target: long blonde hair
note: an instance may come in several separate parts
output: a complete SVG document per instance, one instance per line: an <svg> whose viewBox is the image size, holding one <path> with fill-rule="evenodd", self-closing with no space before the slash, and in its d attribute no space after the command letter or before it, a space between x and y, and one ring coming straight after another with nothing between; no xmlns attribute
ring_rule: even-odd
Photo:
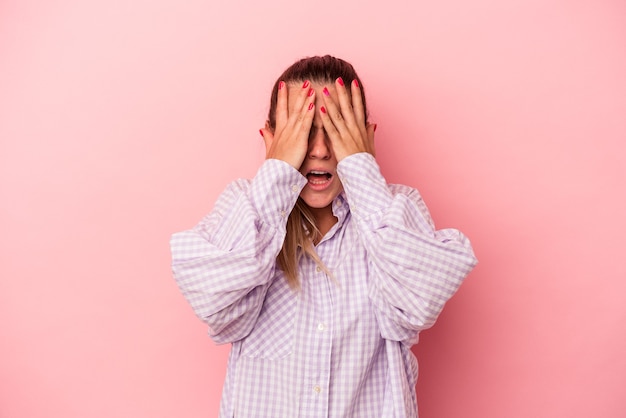
<svg viewBox="0 0 626 418"><path fill-rule="evenodd" d="M294 289L300 289L300 284L298 274L298 266L302 256L308 256L328 274L328 271L315 251L314 244L321 236L313 215L307 204L300 197L289 215L286 226L286 236L281 250L277 257L277 263L283 271L290 286ZM320 83L334 82L340 76L348 86L355 78L360 85L365 113L366 125L368 116L363 84L351 64L341 59L327 55L322 57L318 56L305 58L298 61L285 70L275 83L272 91L268 121L271 129L275 131L276 123L276 108L279 82L284 80L284 83L309 81Z"/></svg>
<svg viewBox="0 0 626 418"><path fill-rule="evenodd" d="M317 265L326 270L326 268L317 254L314 248L314 243L317 237L321 235L310 210L308 206L300 197L288 218L286 226L286 236L281 250L277 258L278 265L282 269L289 284L294 289L298 289L300 285L298 277L298 266L300 259L303 255L307 255L313 259Z"/></svg>

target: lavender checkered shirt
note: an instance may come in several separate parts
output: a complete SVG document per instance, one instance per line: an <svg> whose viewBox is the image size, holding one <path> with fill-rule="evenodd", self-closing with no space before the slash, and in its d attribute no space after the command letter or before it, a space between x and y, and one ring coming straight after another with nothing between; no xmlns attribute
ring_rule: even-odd
<svg viewBox="0 0 626 418"><path fill-rule="evenodd" d="M387 184L371 154L359 153L343 159L336 169L345 189L333 202L332 209L338 221L315 248L329 272L329 276L308 257L303 257L299 265L301 291L292 290L275 262L284 240L286 220L307 180L289 164L278 160L265 160L253 180L240 180L231 184L218 200L213 211L191 230L174 234L171 241L174 275L182 292L200 318L208 324L210 337L218 344L232 343L220 409L220 417L290 418L303 417L408 418L417 416L415 389L418 367L410 347L417 342L419 332L433 325L442 308L477 262L466 237L455 229L435 230L427 208L417 191L406 186Z"/></svg>

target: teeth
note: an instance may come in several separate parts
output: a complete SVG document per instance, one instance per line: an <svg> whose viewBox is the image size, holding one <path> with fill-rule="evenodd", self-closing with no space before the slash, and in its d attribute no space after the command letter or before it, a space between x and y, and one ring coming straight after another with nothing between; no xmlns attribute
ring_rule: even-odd
<svg viewBox="0 0 626 418"><path fill-rule="evenodd" d="M326 173L327 172L319 171L310 171L310 174L319 175L325 175Z"/></svg>

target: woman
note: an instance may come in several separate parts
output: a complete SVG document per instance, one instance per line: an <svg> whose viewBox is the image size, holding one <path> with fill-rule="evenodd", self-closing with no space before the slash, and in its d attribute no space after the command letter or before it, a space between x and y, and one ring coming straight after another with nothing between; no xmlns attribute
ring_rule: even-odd
<svg viewBox="0 0 626 418"><path fill-rule="evenodd" d="M402 185L387 185L374 158L374 124L369 124L362 84L351 64L331 56L304 58L287 69L277 80L272 93L268 120L262 132L268 156L252 180L240 180L229 185L212 210L195 228L172 236L173 271L178 284L198 316L209 325L209 334L217 344L232 343L219 417L417 417L416 395L417 361L409 348L418 341L419 332L433 325L444 305L476 263L469 241L459 231L451 229L436 231L425 204L416 190Z"/></svg>

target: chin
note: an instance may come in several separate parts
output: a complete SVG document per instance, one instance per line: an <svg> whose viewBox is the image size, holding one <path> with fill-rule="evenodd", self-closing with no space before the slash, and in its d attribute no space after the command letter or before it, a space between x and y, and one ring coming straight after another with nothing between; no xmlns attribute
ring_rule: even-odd
<svg viewBox="0 0 626 418"><path fill-rule="evenodd" d="M331 205L334 200L339 194L342 190L338 190L327 193L311 193L305 190L300 196L304 202L308 206L313 209L320 209L325 208Z"/></svg>

